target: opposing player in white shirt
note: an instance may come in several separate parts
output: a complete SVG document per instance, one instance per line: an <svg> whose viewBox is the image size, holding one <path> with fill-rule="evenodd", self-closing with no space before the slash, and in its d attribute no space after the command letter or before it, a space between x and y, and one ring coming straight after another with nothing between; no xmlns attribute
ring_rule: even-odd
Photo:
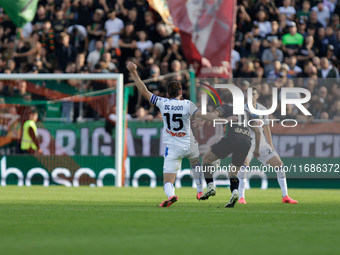
<svg viewBox="0 0 340 255"><path fill-rule="evenodd" d="M288 203L295 204L298 202L288 196L287 183L285 173L283 167L283 163L280 158L273 146L271 133L269 125L268 116L258 116L253 114L252 117L254 119L263 119L264 127L260 129L262 133L261 136L258 160L264 165L269 165L275 168L276 167L278 168L277 175L277 179L282 192L282 203ZM245 195L245 188L247 171L244 167L238 174L239 181L239 204L246 204ZM256 87L253 87L252 96L253 101L252 101L254 108L261 110L268 110L262 105L256 102L259 97L259 93ZM245 168L249 166L253 158L253 153L255 146L254 139L252 139L252 144L247 157L244 163ZM255 135L253 131L251 131L251 136L254 137ZM249 110L247 104L245 108L248 112Z"/></svg>
<svg viewBox="0 0 340 255"><path fill-rule="evenodd" d="M208 113L206 115L202 115L200 110L189 100L181 100L182 96L182 88L180 82L176 81L169 82L167 85L167 93L169 98L158 97L150 92L140 78L137 72L137 67L133 62L128 62L127 67L141 95L159 108L163 118L164 128L163 132L164 142L166 146L164 157L163 177L164 179L164 191L168 198L168 199L159 204L159 207L168 207L178 200L178 198L175 194L174 184L178 170L181 168L181 163L183 158L188 158L192 168L195 181L197 186L203 191L203 183L204 177L202 171L196 171L196 166L199 166L199 154L198 145L193 136L190 123L190 118L193 116L210 121L217 119L215 115ZM232 117L228 119L236 119Z"/></svg>

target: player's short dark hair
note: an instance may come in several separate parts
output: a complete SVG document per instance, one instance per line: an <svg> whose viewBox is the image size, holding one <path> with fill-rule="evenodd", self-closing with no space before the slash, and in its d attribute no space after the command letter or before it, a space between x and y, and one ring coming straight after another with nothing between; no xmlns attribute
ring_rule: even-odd
<svg viewBox="0 0 340 255"><path fill-rule="evenodd" d="M233 103L233 97L231 91L228 89L226 89L221 96L222 101L227 104L229 104Z"/></svg>
<svg viewBox="0 0 340 255"><path fill-rule="evenodd" d="M181 89L182 91L182 86L180 82L178 81L170 81L169 83L168 81L167 88L167 92L170 98L177 98L175 97L179 96Z"/></svg>

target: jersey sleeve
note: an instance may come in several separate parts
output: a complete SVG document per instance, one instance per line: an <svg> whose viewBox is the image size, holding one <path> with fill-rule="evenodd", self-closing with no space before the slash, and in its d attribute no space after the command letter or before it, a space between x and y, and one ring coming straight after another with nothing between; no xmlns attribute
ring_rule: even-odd
<svg viewBox="0 0 340 255"><path fill-rule="evenodd" d="M199 109L198 108L194 103L190 101L190 105L189 108L190 106L189 112L191 116L194 116Z"/></svg>
<svg viewBox="0 0 340 255"><path fill-rule="evenodd" d="M166 98L159 97L153 94L152 95L150 99L150 103L151 103L158 107L159 108L161 108L163 106L164 100Z"/></svg>

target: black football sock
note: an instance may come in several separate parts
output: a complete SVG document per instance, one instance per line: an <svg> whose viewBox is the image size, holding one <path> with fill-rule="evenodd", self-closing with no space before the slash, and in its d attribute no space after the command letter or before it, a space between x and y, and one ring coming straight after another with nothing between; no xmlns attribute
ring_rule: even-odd
<svg viewBox="0 0 340 255"><path fill-rule="evenodd" d="M234 191L232 190L238 189L239 185L239 178L238 180L237 176L231 176L230 179L230 189L232 193Z"/></svg>
<svg viewBox="0 0 340 255"><path fill-rule="evenodd" d="M203 170L205 179L207 184L212 183L213 181L213 165L210 163L203 163Z"/></svg>

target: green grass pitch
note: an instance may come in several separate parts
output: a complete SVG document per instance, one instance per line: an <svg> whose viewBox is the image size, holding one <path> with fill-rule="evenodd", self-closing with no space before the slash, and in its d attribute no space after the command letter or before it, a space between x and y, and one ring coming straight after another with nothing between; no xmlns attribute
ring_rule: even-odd
<svg viewBox="0 0 340 255"><path fill-rule="evenodd" d="M279 189L264 190L254 189L247 191L247 205L237 204L235 208L223 208L230 195L228 188L218 188L216 196L201 202L195 200L195 190L191 188L176 189L176 193L179 197L179 201L169 208L159 208L155 206L165 198L162 188L98 188L82 187L78 188L52 187L45 188L40 186L28 187L7 186L0 188L0 254L170 254L233 254L309 254L339 254L340 220L340 190L321 190L291 189L289 194L300 202L296 205L282 204Z"/></svg>

